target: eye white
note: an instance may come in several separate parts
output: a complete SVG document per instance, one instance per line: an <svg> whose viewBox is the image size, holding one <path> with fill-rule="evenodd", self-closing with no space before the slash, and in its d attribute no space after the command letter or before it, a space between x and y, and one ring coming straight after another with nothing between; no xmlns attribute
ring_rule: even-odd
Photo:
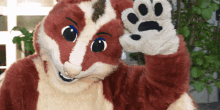
<svg viewBox="0 0 220 110"><path fill-rule="evenodd" d="M102 41L104 42L104 50L103 51L107 48L107 44L106 41Z"/></svg>
<svg viewBox="0 0 220 110"><path fill-rule="evenodd" d="M66 29L71 27L69 26L64 27L61 31L62 36L65 30ZM72 31L74 29L71 29L71 33Z"/></svg>

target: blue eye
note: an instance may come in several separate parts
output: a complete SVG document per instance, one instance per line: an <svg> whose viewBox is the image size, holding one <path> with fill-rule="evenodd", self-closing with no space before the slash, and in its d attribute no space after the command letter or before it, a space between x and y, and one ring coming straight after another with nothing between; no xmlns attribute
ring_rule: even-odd
<svg viewBox="0 0 220 110"><path fill-rule="evenodd" d="M76 39L78 35L78 34L77 30L74 26L70 25L65 27L62 29L62 34L64 38L68 41L70 41L74 42Z"/></svg>
<svg viewBox="0 0 220 110"><path fill-rule="evenodd" d="M99 38L101 37L97 38L93 41L101 40L105 41L105 39L103 38Z"/></svg>
<svg viewBox="0 0 220 110"><path fill-rule="evenodd" d="M105 39L100 37L98 38L97 38L92 42L91 46L91 50L94 52L99 52L103 51L107 48L107 44Z"/></svg>
<svg viewBox="0 0 220 110"><path fill-rule="evenodd" d="M69 25L69 27L73 29L77 34L78 36L78 31L77 30L73 25Z"/></svg>

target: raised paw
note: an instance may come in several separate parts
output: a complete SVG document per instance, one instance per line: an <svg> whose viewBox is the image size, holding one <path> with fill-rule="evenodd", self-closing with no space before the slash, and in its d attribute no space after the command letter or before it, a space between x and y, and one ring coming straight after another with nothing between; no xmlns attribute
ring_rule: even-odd
<svg viewBox="0 0 220 110"><path fill-rule="evenodd" d="M176 37L176 32L173 25L171 21L171 11L172 9L170 3L166 0L153 0L153 3L150 2L150 0L135 0L133 4L133 8L129 8L123 11L122 14L121 18L123 22L125 29L126 29L131 33L129 34L125 34L119 39L122 46L125 50L125 51L132 52L141 52L152 55L161 54L170 54L176 52L177 48L178 48L179 40L177 36Z"/></svg>

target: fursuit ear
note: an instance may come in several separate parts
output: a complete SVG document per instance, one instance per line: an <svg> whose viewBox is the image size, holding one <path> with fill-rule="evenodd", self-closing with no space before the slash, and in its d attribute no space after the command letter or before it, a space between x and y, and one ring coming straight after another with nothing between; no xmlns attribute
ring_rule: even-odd
<svg viewBox="0 0 220 110"><path fill-rule="evenodd" d="M131 0L110 0L113 7L116 12L117 18L117 19L121 19L121 15L122 11L128 8L132 8L133 6L133 1Z"/></svg>
<svg viewBox="0 0 220 110"><path fill-rule="evenodd" d="M79 3L83 1L92 1L90 0L55 0L58 2L64 1L66 3L71 4L75 3Z"/></svg>

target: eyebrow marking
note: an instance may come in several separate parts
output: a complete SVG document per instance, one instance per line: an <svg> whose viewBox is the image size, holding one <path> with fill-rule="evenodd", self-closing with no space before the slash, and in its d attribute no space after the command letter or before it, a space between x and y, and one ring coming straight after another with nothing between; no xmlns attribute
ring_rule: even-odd
<svg viewBox="0 0 220 110"><path fill-rule="evenodd" d="M109 34L104 32L100 32L96 34L98 35L105 34L110 36L113 37Z"/></svg>
<svg viewBox="0 0 220 110"><path fill-rule="evenodd" d="M94 9L94 11L92 15L92 18L93 22L97 23L95 22L103 15L105 11L106 6L105 2L106 4L106 0L97 0L96 4L95 2L92 8Z"/></svg>
<svg viewBox="0 0 220 110"><path fill-rule="evenodd" d="M73 20L70 18L66 17L66 19L70 20L72 22L78 27L77 23Z"/></svg>

